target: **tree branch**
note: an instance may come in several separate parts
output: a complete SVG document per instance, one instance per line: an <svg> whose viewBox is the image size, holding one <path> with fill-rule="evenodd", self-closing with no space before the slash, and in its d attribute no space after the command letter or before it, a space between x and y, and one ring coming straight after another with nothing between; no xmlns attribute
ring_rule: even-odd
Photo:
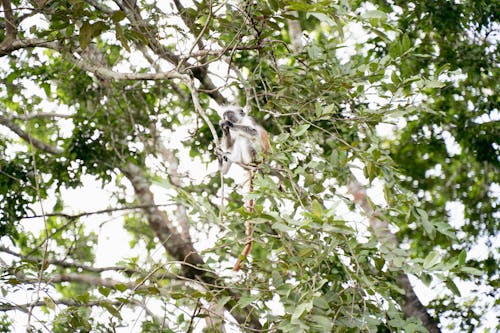
<svg viewBox="0 0 500 333"><path fill-rule="evenodd" d="M226 311L227 309L240 325L248 325L253 329L260 330L262 327L257 316L254 313L254 309L250 306L243 308L238 307L238 302L240 295L221 284L216 275L203 268L205 264L202 258L195 250L192 243L184 239L175 229L173 225L164 212L160 211L154 204L154 196L150 189L150 183L141 169L130 162L121 170L133 185L137 198L140 203L152 207L144 209L149 224L164 247L169 255L181 262L184 276L190 279L196 279L205 284L205 287L219 294L228 294L232 298L225 305Z"/></svg>
<svg viewBox="0 0 500 333"><path fill-rule="evenodd" d="M0 45L0 49L3 48L1 44L5 44L7 45L9 44L16 39L17 30L16 23L14 18L12 9L11 2L10 0L1 0L1 4L2 4L4 9L5 25L5 39L4 39Z"/></svg>
<svg viewBox="0 0 500 333"><path fill-rule="evenodd" d="M42 112L38 112L40 113L32 113L24 115L14 115L11 117L12 119L23 120L28 120L46 118L60 118L69 119L73 117L73 115L69 114L54 113L46 112L48 113Z"/></svg>
<svg viewBox="0 0 500 333"><path fill-rule="evenodd" d="M178 55L174 53L168 48L161 44L154 34L148 29L148 24L143 20L140 12L138 6L132 6L126 2L124 3L116 2L124 12L128 14L127 17L146 38L148 47L159 57L166 60L178 68L179 73L180 72L188 71L193 74L191 75L200 81L203 90L220 105L228 103L226 99L220 92L210 78L208 74L207 68L186 63Z"/></svg>
<svg viewBox="0 0 500 333"><path fill-rule="evenodd" d="M47 303L43 301L37 301L39 302L24 304L10 304L6 303L0 304L0 311L5 312L15 310L19 310L23 312L28 312L30 307L34 307L47 306ZM72 299L61 299L59 300L53 300L54 304L59 305L71 306L80 307L86 307L101 306L103 301L101 300L90 300L84 303L82 302L78 302ZM106 300L105 302L112 305L117 306L122 303L119 301L110 302ZM140 302L131 302L133 304ZM141 306L138 303L137 306Z"/></svg>
<svg viewBox="0 0 500 333"><path fill-rule="evenodd" d="M50 145L40 140L33 137L21 129L22 128L8 118L0 114L0 124L5 126L15 133L24 140L34 147L38 149L54 155L58 155L64 152L61 148Z"/></svg>
<svg viewBox="0 0 500 333"><path fill-rule="evenodd" d="M49 213L41 215L36 215L22 217L24 219L39 218L44 216L49 217L53 216L66 218L67 219L74 220L86 216L111 213L119 211L141 209L148 208L151 206L139 205L124 207L113 208L109 208L95 211L79 213L80 214L71 214L59 212L53 213ZM161 207L170 206L174 204L160 204L154 206Z"/></svg>
<svg viewBox="0 0 500 333"><path fill-rule="evenodd" d="M58 41L51 41L43 39L36 38L34 39L27 39L19 40L17 39L9 43L5 43L5 41L0 44L0 57L7 55L16 50L24 48L41 47L58 50L60 45Z"/></svg>
<svg viewBox="0 0 500 333"><path fill-rule="evenodd" d="M165 162L167 163L167 172L170 177L172 184L180 188L184 185L183 184L181 176L178 172L179 161L172 150L167 148L159 138L156 138L156 148ZM187 241L191 242L190 230L189 225L189 221L186 210L185 206L181 204L177 204L176 217L181 229L181 236Z"/></svg>
<svg viewBox="0 0 500 333"><path fill-rule="evenodd" d="M175 71L164 72L154 73L122 73L113 71L106 67L94 64L90 64L86 62L82 59L79 59L74 56L67 55L65 58L72 63L81 69L95 74L101 77L112 80L159 80L180 79L185 81L189 81L189 76L185 74L181 74Z"/></svg>
<svg viewBox="0 0 500 333"><path fill-rule="evenodd" d="M21 259L23 261L37 264L52 265L58 266L64 268L69 268L80 269L84 271L95 273L100 273L108 271L118 271L122 272L126 274L144 274L144 270L134 270L129 267L125 266L119 266L97 267L87 265L78 263L55 259L45 259L35 256L23 255L12 250L4 246L0 246L0 252L3 252ZM161 273L161 278L177 279L177 276L170 274L166 275Z"/></svg>

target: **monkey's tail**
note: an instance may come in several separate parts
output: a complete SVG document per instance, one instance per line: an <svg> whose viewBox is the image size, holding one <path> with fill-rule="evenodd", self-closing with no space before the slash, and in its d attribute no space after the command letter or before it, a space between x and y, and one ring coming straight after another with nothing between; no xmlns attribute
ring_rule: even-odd
<svg viewBox="0 0 500 333"><path fill-rule="evenodd" d="M246 260L246 259L249 254L251 250L253 241L252 237L253 229L252 223L249 219L246 223L246 241L245 246L242 252L238 258L233 268L235 272L239 271L242 265L242 261ZM254 188L253 181L253 171L249 171L249 193L252 193ZM248 203L247 210L250 214L254 212L254 200L250 199Z"/></svg>

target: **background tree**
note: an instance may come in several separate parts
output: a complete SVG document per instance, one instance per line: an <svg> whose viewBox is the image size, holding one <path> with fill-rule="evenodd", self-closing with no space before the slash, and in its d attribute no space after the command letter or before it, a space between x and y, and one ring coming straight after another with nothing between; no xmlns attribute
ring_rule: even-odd
<svg viewBox="0 0 500 333"><path fill-rule="evenodd" d="M0 120L3 130L0 143L0 220L3 296L0 307L5 313L0 328L27 326L32 331L74 332L127 330L147 332L238 331L305 332L473 331L480 323L492 330L497 323L483 322L498 310L498 212L499 167L497 74L498 4L474 1L368 2L351 1L167 2L141 1L2 1ZM228 178L223 192L213 153L220 135L217 110L225 103L244 104L272 135L273 151L255 177L255 192L246 194L241 177ZM128 239L130 251L108 267L97 264L110 254L99 253L101 229L112 223L119 242ZM88 211L74 211L66 197L69 189L79 190L84 200L90 185L108 193L107 204ZM254 248L240 275L234 276L230 269L244 245L244 223L249 219L254 225ZM488 255L467 254L485 240L489 246ZM440 294L425 306L417 297L431 290ZM255 212L250 215L243 206L250 197L256 201ZM478 285L478 289L462 297L459 286ZM450 211L461 204L463 214ZM226 207L219 205L224 194Z"/></svg>

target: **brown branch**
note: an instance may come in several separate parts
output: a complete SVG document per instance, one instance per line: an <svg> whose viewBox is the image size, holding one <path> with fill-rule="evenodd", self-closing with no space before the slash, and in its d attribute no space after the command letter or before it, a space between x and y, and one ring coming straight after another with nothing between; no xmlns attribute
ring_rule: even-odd
<svg viewBox="0 0 500 333"><path fill-rule="evenodd" d="M36 307L47 306L47 303L43 301L37 301L39 302L24 304L0 304L0 311L5 312L15 310L19 310L23 312L28 312L30 307ZM103 301L99 300L90 300L84 303L82 302L78 302L72 299L62 299L58 300L52 300L54 304L59 305L81 307L86 307L101 306ZM109 302L107 299L105 302L112 305L117 306L122 303L119 301ZM132 302L133 305L137 302ZM139 304L136 305L140 306Z"/></svg>
<svg viewBox="0 0 500 333"><path fill-rule="evenodd" d="M212 50L201 50L194 52L193 52L189 55L192 57L204 57L209 55L213 55L219 57L227 53L233 53L234 51L249 50L260 50L264 47L264 43L259 43L261 44L248 45L232 46L234 47L229 46L222 49Z"/></svg>
<svg viewBox="0 0 500 333"><path fill-rule="evenodd" d="M15 133L21 138L27 142L34 147L38 149L54 155L62 154L64 152L61 148L54 146L48 144L40 140L33 137L21 129L22 128L8 118L0 114L0 124L5 126Z"/></svg>
<svg viewBox="0 0 500 333"><path fill-rule="evenodd" d="M46 112L48 113L41 112L39 113L34 113L23 115L14 115L11 117L12 119L23 120L28 120L46 118L60 118L69 119L73 117L73 115L69 114L54 113Z"/></svg>
<svg viewBox="0 0 500 333"><path fill-rule="evenodd" d="M110 304L117 307L124 303L121 301L110 301L106 299L102 300L89 300L85 302L79 302L73 299L50 299L56 306L60 306L81 307L87 307L102 306L103 303ZM28 313L31 307L37 307L48 306L46 301L38 301L37 302L25 304L0 303L0 311L3 312L17 310ZM128 299L128 304L133 306L142 308L156 323L162 323L159 317L155 314L142 302L138 300L132 299Z"/></svg>
<svg viewBox="0 0 500 333"><path fill-rule="evenodd" d="M137 166L129 162L126 166L122 168L122 171L132 184L137 198L140 203L152 207L144 209L148 222L150 226L157 236L169 255L181 262L183 275L189 279L196 279L203 283L205 287L213 291L218 294L229 294L231 298L225 305L226 308L240 325L248 325L251 329L260 330L262 327L251 306L241 308L237 305L240 295L221 284L218 278L215 274L204 269L205 264L203 259L194 248L192 243L184 239L175 229L175 228L164 212L155 207L153 194L150 189L150 183L143 171Z"/></svg>
<svg viewBox="0 0 500 333"><path fill-rule="evenodd" d="M51 49L59 49L59 42L42 39L34 38L36 39L31 39L15 40L9 43L2 42L0 45L0 57L7 55L16 50L24 48L43 47Z"/></svg>
<svg viewBox="0 0 500 333"><path fill-rule="evenodd" d="M75 220L85 216L110 213L127 210L131 210L148 208L151 206L139 205L123 207L111 208L88 212L85 212L77 214L71 214L59 212L55 213L49 213L41 215L37 215L27 216L23 217L23 219L27 219L44 217L61 217L72 220ZM160 204L154 206L161 207L170 206L173 204Z"/></svg>
<svg viewBox="0 0 500 333"><path fill-rule="evenodd" d="M98 10L106 14L111 15L114 13L114 10L107 6L94 0L85 0L83 1L94 7Z"/></svg>
<svg viewBox="0 0 500 333"><path fill-rule="evenodd" d="M10 0L1 0L1 4L2 4L4 9L5 25L5 38L2 42L2 44L6 44L7 45L9 44L16 39L17 30L16 23L14 18L12 9L11 2Z"/></svg>
<svg viewBox="0 0 500 333"><path fill-rule="evenodd" d="M179 162L173 151L169 149L157 138L156 141L157 145L157 149L163 159L167 164L167 172L173 185L179 187L183 186L182 178L178 171ZM181 236L187 241L191 242L190 230L189 225L189 221L186 210L185 206L181 204L177 204L176 213L177 223L178 221L181 231Z"/></svg>
<svg viewBox="0 0 500 333"><path fill-rule="evenodd" d="M382 214L371 206L366 192L362 184L357 181L353 174L348 188L349 192L353 195L355 204L358 204L369 218L369 224L375 236L381 245L387 248L394 248L399 245L399 241L394 233L390 231L388 222L384 219ZM441 332L435 319L431 317L426 308L419 300L410 282L407 274L403 272L396 279L398 283L405 291L405 299L402 308L405 317L413 317L420 319L425 328L431 333L439 333Z"/></svg>
<svg viewBox="0 0 500 333"><path fill-rule="evenodd" d="M125 266L119 266L97 267L87 265L73 262L69 262L64 260L52 259L44 259L39 257L27 255L23 255L12 250L4 246L0 246L0 252L6 253L27 262L38 264L52 265L64 268L68 268L79 269L88 272L96 273L100 273L108 271L118 271L122 272L126 274L144 274L144 270L134 270L129 267ZM177 279L176 275L168 274L161 274L161 278Z"/></svg>
<svg viewBox="0 0 500 333"><path fill-rule="evenodd" d="M220 105L228 103L226 99L221 93L209 77L207 68L201 66L197 66L187 63L185 65L183 59L166 47L162 45L155 35L148 30L148 24L143 19L138 7L125 3L126 4L117 3L124 12L127 13L127 17L146 38L148 47L159 57L166 60L175 66L181 73L186 72L192 74L192 76L199 80L202 86L202 89ZM136 44L140 43L138 40Z"/></svg>
<svg viewBox="0 0 500 333"><path fill-rule="evenodd" d="M126 289L133 290L137 285L131 282L121 281L109 278L104 279L98 276L94 275L78 273L69 273L67 274L57 274L49 276L42 281L48 284L60 283L65 282L73 282L85 284L95 286L103 286L108 288L113 289L117 286L124 286ZM16 280L19 282L29 284L36 284L40 281L38 278L30 278L25 276L21 273L16 273Z"/></svg>
<svg viewBox="0 0 500 333"><path fill-rule="evenodd" d="M189 76L185 74L181 74L175 71L164 72L154 73L124 73L116 72L110 69L103 66L88 63L82 59L79 59L73 56L68 55L64 57L72 63L81 69L95 74L106 79L113 80L159 80L180 79L185 81L189 80Z"/></svg>
<svg viewBox="0 0 500 333"><path fill-rule="evenodd" d="M184 275L189 278L194 278L205 274L205 271L195 268L204 264L203 260L196 251L191 243L184 240L177 232L165 213L161 211L156 207L153 194L150 189L150 184L146 177L141 169L132 163L129 163L121 170L133 185L137 198L140 204L149 207L144 209L146 215L149 223L152 228L169 254L170 254L177 260L191 265L183 265ZM211 279L211 283L215 282Z"/></svg>

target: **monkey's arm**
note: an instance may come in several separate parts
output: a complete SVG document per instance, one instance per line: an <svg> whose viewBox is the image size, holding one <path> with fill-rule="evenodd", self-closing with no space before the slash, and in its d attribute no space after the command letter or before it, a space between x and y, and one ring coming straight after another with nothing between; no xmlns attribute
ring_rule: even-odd
<svg viewBox="0 0 500 333"><path fill-rule="evenodd" d="M245 136L249 138L253 138L256 137L258 132L255 126L250 126L233 124L233 127L231 127L231 131L238 132L238 134Z"/></svg>

